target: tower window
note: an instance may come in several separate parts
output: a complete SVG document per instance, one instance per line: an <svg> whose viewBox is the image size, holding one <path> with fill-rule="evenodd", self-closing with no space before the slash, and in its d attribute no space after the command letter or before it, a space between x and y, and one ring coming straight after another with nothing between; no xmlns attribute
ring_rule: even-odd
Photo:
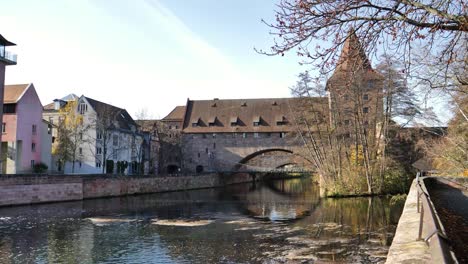
<svg viewBox="0 0 468 264"><path fill-rule="evenodd" d="M364 107L363 109L363 113L368 113L369 112L369 108L368 107Z"/></svg>
<svg viewBox="0 0 468 264"><path fill-rule="evenodd" d="M369 98L368 94L364 94L363 96L363 100L369 100Z"/></svg>

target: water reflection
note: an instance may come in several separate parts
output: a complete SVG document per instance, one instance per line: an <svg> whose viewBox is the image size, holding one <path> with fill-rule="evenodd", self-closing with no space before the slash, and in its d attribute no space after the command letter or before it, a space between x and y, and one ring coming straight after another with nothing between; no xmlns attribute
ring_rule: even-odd
<svg viewBox="0 0 468 264"><path fill-rule="evenodd" d="M294 263L319 261L334 262L353 262L372 263L383 261L392 238L401 211L401 207L390 207L388 197L367 198L319 199L317 187L310 180L294 179L254 185L250 184L235 185L225 188L90 200L76 202L5 208L0 208L0 263Z"/></svg>

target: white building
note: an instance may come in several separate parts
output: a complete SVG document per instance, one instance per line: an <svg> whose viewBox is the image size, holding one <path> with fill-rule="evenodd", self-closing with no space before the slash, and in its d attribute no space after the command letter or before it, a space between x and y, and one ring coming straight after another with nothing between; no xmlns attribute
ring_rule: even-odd
<svg viewBox="0 0 468 264"><path fill-rule="evenodd" d="M146 158L144 148L145 144L143 135L138 130L138 126L125 109L120 108L83 96L79 97L76 111L83 116L83 126L87 128L80 135L81 141L78 147L75 162L67 161L62 169L66 173L86 174L105 173L113 173L134 174L143 173L138 170L144 166L142 165Z"/></svg>

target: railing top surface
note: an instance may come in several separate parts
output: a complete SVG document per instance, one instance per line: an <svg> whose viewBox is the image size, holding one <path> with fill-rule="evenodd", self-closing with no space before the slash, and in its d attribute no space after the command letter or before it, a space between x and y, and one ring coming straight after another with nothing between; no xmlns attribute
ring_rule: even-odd
<svg viewBox="0 0 468 264"><path fill-rule="evenodd" d="M429 176L425 177L421 177L419 172L416 177L416 183L418 191L420 194L422 205L421 205L424 211L424 218L430 218L424 221L427 224L433 227L433 233L428 236L427 240L431 239L432 236L434 236L436 248L431 248L432 254L436 255L436 259L443 261L442 263L458 263L453 253L449 248L448 244L449 242L448 237L443 224L431 199L429 191L428 191L424 181L426 179L437 179L438 177Z"/></svg>

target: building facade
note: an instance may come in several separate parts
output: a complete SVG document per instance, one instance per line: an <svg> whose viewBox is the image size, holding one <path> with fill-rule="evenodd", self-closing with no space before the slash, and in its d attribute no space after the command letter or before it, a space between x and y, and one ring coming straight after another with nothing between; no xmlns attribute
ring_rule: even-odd
<svg viewBox="0 0 468 264"><path fill-rule="evenodd" d="M33 84L22 84L20 85L6 85L3 104L2 142L2 173L10 174L31 172L36 164L43 162L49 162L50 158L50 146L47 145L48 140L43 139L52 136L48 134L42 134L46 131L42 118L42 106Z"/></svg>
<svg viewBox="0 0 468 264"><path fill-rule="evenodd" d="M56 168L66 173L87 174L97 174L101 173L116 174L143 174L148 155L146 149L147 143L143 134L138 131L138 126L125 109L116 107L85 96L82 96L75 100L71 96L67 96L68 100L54 100L54 102L44 107L45 109L49 109L43 117L47 120L57 121L57 126L60 127L65 122L66 116L60 110L73 101L73 109L82 119L81 131L78 136L77 142L78 146L75 150L75 160L62 161L60 156L55 156L54 159L57 163ZM53 144L60 145L59 134ZM60 129L57 129L57 133L60 133Z"/></svg>
<svg viewBox="0 0 468 264"><path fill-rule="evenodd" d="M9 41L0 34L0 102L3 104L4 92L4 88L5 74L6 66L12 65L16 65L17 63L17 56L6 50L6 47L11 46L15 46L16 44L12 42ZM0 120L2 120L3 112L3 105L1 105L0 106ZM0 142L2 142L2 136L0 133ZM3 156L1 152L0 153L0 157L4 157ZM0 168L4 166L0 164ZM2 158L0 161L0 162L4 159ZM1 151L1 147L0 150Z"/></svg>
<svg viewBox="0 0 468 264"><path fill-rule="evenodd" d="M291 165L307 166L315 163L304 157L312 157L317 164L335 142L344 148L336 153L343 153L354 145L356 150L363 146L378 146L377 139L384 116L383 95L383 77L372 68L363 48L354 32L350 31L348 38L345 42L336 68L326 85L326 96L320 97L294 98L246 99L224 100L188 100L184 110L181 137L181 169L187 172L212 172L273 169ZM170 123L171 127L180 127L180 123ZM162 155L169 155L162 151Z"/></svg>

